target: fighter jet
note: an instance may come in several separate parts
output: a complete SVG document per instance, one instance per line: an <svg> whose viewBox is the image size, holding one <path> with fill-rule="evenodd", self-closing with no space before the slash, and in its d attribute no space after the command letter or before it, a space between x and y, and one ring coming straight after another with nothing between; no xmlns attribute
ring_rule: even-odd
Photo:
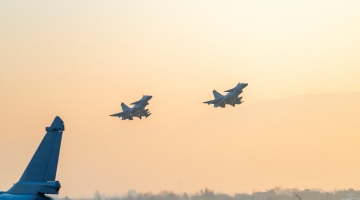
<svg viewBox="0 0 360 200"><path fill-rule="evenodd" d="M110 115L110 116L122 118L122 120L127 120L125 119L133 120L133 117L137 117L141 119L142 119L142 116L145 116L146 118L152 114L149 111L149 109L145 109L146 106L150 104L148 102L152 97L153 96L144 95L140 100L132 103L129 105L135 105L131 108L127 106L127 105L122 102L121 105L123 112L118 113Z"/></svg>
<svg viewBox="0 0 360 200"><path fill-rule="evenodd" d="M239 97L243 90L248 84L246 83L238 83L234 88L224 91L229 93L225 94L227 95L223 95L218 92L215 90L213 90L213 94L215 99L210 101L202 102L209 105L212 104L214 104L214 108L218 107L225 108L225 105L228 104L234 107L234 106L242 103L244 101L241 101L242 97Z"/></svg>
<svg viewBox="0 0 360 200"><path fill-rule="evenodd" d="M46 194L58 194L60 187L60 183L55 179L56 175L62 135L62 133L64 130L64 124L60 117L56 116L50 127L46 127L46 133L43 139L18 182L13 185L7 192L0 192L0 200L51 200L54 199L45 195Z"/></svg>

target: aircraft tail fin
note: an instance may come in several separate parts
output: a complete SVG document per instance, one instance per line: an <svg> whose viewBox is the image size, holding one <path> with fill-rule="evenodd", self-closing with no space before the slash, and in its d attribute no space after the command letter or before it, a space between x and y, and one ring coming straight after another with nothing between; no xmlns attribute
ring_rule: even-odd
<svg viewBox="0 0 360 200"><path fill-rule="evenodd" d="M213 94L215 99L219 99L220 98L224 96L222 95L218 92L215 90L213 90Z"/></svg>
<svg viewBox="0 0 360 200"><path fill-rule="evenodd" d="M47 132L41 143L33 156L25 171L19 181L55 181L56 173L61 142L62 137L62 133L64 130L64 124L60 117L56 117L50 127L47 127L46 130Z"/></svg>
<svg viewBox="0 0 360 200"><path fill-rule="evenodd" d="M17 194L22 193L30 193L57 194L60 187L60 182L55 181L60 150L62 135L63 130L64 132L64 124L60 117L56 116L50 127L46 127L46 133L43 139L29 163L25 170L20 179L8 192Z"/></svg>
<svg viewBox="0 0 360 200"><path fill-rule="evenodd" d="M130 110L130 109L126 104L122 103L121 104L122 109L125 113L125 111Z"/></svg>

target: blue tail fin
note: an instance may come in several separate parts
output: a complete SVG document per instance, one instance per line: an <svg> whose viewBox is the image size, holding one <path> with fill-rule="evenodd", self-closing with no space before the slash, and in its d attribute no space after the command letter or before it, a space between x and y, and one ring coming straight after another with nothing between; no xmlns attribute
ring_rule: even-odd
<svg viewBox="0 0 360 200"><path fill-rule="evenodd" d="M62 136L62 132L64 129L64 124L60 117L56 117L50 127L45 128L47 132L38 148L19 181L55 181L56 173L61 142Z"/></svg>
<svg viewBox="0 0 360 200"><path fill-rule="evenodd" d="M124 113L126 111L131 109L126 105L123 103L121 103L121 106Z"/></svg>
<svg viewBox="0 0 360 200"><path fill-rule="evenodd" d="M215 90L213 90L213 94L215 99L217 99L223 97L223 95L222 95L218 92Z"/></svg>
<svg viewBox="0 0 360 200"><path fill-rule="evenodd" d="M46 133L43 139L29 163L26 169L20 179L8 192L17 194L22 193L36 193L57 194L60 187L59 183L55 181L62 136L62 132L64 131L64 124L60 117L57 116L52 123L51 126L46 128Z"/></svg>

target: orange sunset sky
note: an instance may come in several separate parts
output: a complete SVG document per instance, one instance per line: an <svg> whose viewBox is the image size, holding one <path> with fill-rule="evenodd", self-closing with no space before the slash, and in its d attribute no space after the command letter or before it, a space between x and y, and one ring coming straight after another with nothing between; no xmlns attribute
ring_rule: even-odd
<svg viewBox="0 0 360 200"><path fill-rule="evenodd" d="M64 120L66 129L63 138L57 177L62 185L59 197L92 196L95 190L110 195L123 193L130 189L142 192L167 190L192 193L206 187L227 193L260 191L276 187L320 188L331 190L350 187L360 189L360 127L359 123L360 109L360 0L277 1L254 0L242 1L171 1L167 0L149 1L0 1L0 189L5 191L18 180L53 119L57 114ZM236 107L214 108L200 102L212 99L212 90L224 91L235 86L239 82L250 83L242 94L244 103ZM153 96L148 107L152 114L148 119L123 121L107 116L121 111L120 102L130 104L145 94Z"/></svg>

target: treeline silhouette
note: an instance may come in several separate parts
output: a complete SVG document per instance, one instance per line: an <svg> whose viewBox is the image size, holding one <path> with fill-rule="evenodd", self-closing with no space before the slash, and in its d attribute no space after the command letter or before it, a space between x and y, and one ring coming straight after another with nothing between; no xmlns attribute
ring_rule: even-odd
<svg viewBox="0 0 360 200"><path fill-rule="evenodd" d="M120 196L107 196L96 191L92 198L75 198L73 199L67 196L64 198L59 198L56 200L360 200L360 191L352 189L344 190L340 190L331 192L327 192L320 190L309 190L311 189L300 190L296 188L290 189L286 189L279 187L277 187L270 190L263 192L255 192L255 190L252 194L240 193L236 193L232 196L227 194L221 193L215 193L214 191L207 188L196 193L191 195L187 193L177 194L173 192L165 191L154 194L150 192L144 193L138 193L134 190L129 190L126 195Z"/></svg>

